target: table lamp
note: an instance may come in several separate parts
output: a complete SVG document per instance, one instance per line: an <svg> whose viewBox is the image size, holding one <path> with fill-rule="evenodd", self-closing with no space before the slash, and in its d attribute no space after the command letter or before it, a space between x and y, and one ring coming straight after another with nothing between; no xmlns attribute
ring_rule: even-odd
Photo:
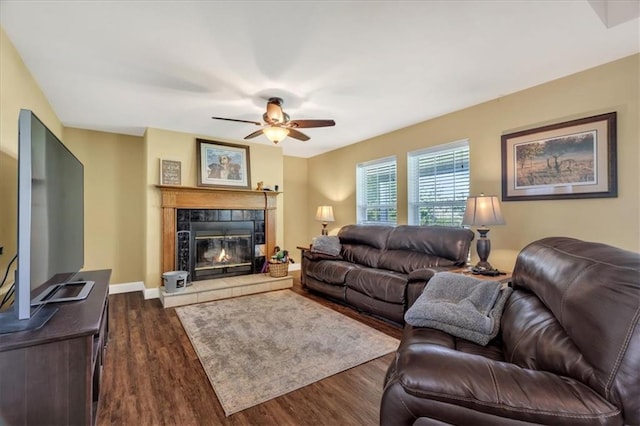
<svg viewBox="0 0 640 426"><path fill-rule="evenodd" d="M334 222L334 217L333 210L332 206L319 206L317 209L315 219L317 221L321 221L323 226L322 231L322 235L328 235L328 232L327 228L328 222Z"/></svg>
<svg viewBox="0 0 640 426"><path fill-rule="evenodd" d="M482 192L480 196L468 197L464 216L462 221L462 225L477 226L477 230L480 236L477 241L477 252L480 259L475 268L492 270L493 269L488 260L491 248L490 241L486 236L489 231L488 226L499 225L506 224L501 212L499 200L497 196L485 196Z"/></svg>

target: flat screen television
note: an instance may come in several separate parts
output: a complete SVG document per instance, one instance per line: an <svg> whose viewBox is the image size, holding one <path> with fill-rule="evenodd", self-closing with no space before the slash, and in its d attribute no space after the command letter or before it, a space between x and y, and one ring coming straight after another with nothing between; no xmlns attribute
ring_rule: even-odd
<svg viewBox="0 0 640 426"><path fill-rule="evenodd" d="M0 333L5 333L39 328L55 314L56 308L49 303L86 299L93 286L91 281L74 281L75 277L84 265L84 166L63 143L29 110L21 110L19 115L18 170L18 259L15 283L15 298L12 310L0 314ZM45 284L43 291L33 292L33 290Z"/></svg>

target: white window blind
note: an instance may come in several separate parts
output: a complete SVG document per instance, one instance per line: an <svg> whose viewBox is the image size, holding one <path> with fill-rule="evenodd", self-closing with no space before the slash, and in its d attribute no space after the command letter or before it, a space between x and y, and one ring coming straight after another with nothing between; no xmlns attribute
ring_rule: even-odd
<svg viewBox="0 0 640 426"><path fill-rule="evenodd" d="M460 226L465 210L466 200L469 195L469 149L468 140L448 144L408 153L408 223L414 225L427 225Z"/></svg>
<svg viewBox="0 0 640 426"><path fill-rule="evenodd" d="M362 224L390 224L395 225L397 222L397 184L396 161L396 157L388 157L379 160L358 164L356 173L357 175L357 223Z"/></svg>

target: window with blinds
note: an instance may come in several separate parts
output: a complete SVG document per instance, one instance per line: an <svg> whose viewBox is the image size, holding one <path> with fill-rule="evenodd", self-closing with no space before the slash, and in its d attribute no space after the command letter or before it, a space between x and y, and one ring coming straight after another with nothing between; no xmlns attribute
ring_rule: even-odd
<svg viewBox="0 0 640 426"><path fill-rule="evenodd" d="M427 225L460 226L465 210L466 200L469 195L469 140L465 140L408 153L408 223L414 225Z"/></svg>
<svg viewBox="0 0 640 426"><path fill-rule="evenodd" d="M369 162L358 164L356 172L357 176L357 185L356 190L357 194L357 224L388 224L395 225L397 222L397 183L396 160L395 156L381 159Z"/></svg>

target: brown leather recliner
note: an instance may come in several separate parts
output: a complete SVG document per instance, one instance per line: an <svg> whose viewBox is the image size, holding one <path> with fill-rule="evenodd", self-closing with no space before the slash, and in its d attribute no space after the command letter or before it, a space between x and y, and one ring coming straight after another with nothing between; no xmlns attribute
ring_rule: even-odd
<svg viewBox="0 0 640 426"><path fill-rule="evenodd" d="M551 237L532 243L520 252L513 274L513 292L502 314L500 335L484 347L433 329L406 326L396 357L388 371L381 406L380 421L381 425L442 425L446 424L493 425L543 424L556 425L640 425L640 254L602 244L561 237Z"/></svg>

